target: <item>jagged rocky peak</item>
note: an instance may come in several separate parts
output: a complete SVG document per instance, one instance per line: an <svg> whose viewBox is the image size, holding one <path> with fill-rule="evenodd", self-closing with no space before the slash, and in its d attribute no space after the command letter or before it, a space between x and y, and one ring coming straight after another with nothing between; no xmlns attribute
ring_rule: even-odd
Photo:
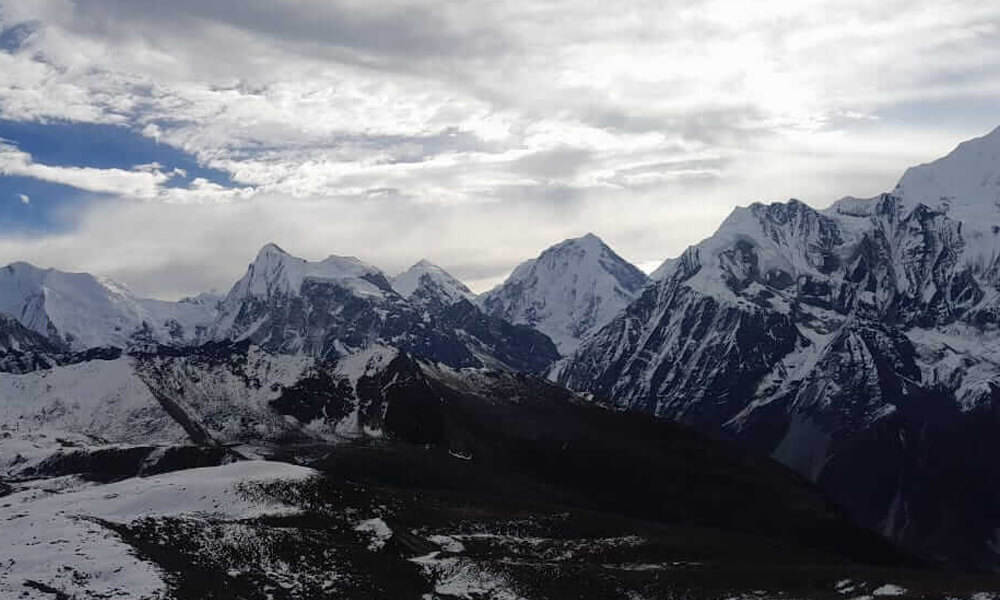
<svg viewBox="0 0 1000 600"><path fill-rule="evenodd" d="M756 284L781 288L789 286L801 276L823 276L837 269L844 260L846 242L854 237L854 230L844 228L834 219L794 198L787 202L766 204L755 203L747 207L737 207L712 236L689 248L680 257L666 260L651 276L656 281L672 279L683 281L690 287L725 300L733 300L735 295Z"/></svg>
<svg viewBox="0 0 1000 600"><path fill-rule="evenodd" d="M248 340L270 352L331 358L347 356L380 343L418 356L460 367L493 366L538 372L546 368L558 355L550 341L536 331L513 329L486 317L468 299L460 297L458 302L445 302L441 299L464 287L441 269L423 262L414 267L422 272L409 299L394 290L381 271L354 258L333 256L314 263L290 255L274 245L265 246L221 305L220 317L213 326L212 337L217 340Z"/></svg>
<svg viewBox="0 0 1000 600"><path fill-rule="evenodd" d="M200 293L194 296L189 296L178 300L179 303L196 305L201 306L214 306L225 299L225 295L220 294L213 291Z"/></svg>
<svg viewBox="0 0 1000 600"><path fill-rule="evenodd" d="M394 290L402 296L420 304L433 304L441 306L447 306L462 300L474 301L475 295L466 285L442 268L425 259L421 259L407 270L393 278L391 283Z"/></svg>
<svg viewBox="0 0 1000 600"><path fill-rule="evenodd" d="M992 538L1000 519L982 508L982 497L1000 498L997 484L949 496L940 490L969 490L967 482L998 481L995 461L976 458L997 444L995 412L1000 404L1000 369L995 358L999 344L1000 309L996 194L1000 164L1000 132L964 144L944 159L909 170L895 191L867 199L847 197L820 211L796 200L737 208L714 234L658 269L658 282L588 341L559 369L558 380L575 390L611 398L618 406L680 420L768 453L816 481L867 526L880 529L909 548L968 565L997 570L1000 559ZM945 515L960 509L968 518L940 529Z"/></svg>
<svg viewBox="0 0 1000 600"><path fill-rule="evenodd" d="M532 326L549 336L564 355L575 350L581 340L599 329L642 292L650 280L644 273L616 253L594 234L589 233L579 238L568 239L545 250L537 258L526 261L518 266L505 282L478 298L485 312L512 322Z"/></svg>

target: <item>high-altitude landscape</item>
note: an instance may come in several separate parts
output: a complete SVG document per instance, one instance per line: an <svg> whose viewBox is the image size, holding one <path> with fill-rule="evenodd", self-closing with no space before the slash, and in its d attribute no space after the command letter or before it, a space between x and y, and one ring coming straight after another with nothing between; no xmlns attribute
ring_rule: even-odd
<svg viewBox="0 0 1000 600"><path fill-rule="evenodd" d="M144 299L108 279L16 262L0 269L0 591L11 598L838 598L842 597L987 598L1000 589L1000 473L997 466L1000 332L1000 134L1000 130L962 143L946 157L907 170L894 189L872 198L845 197L820 210L796 200L736 208L713 235L665 262L648 277L592 233L557 243L516 268L507 280L481 295L425 259L393 277L356 257L334 256L313 262L293 256L274 243L263 246L228 292L170 301Z"/></svg>
<svg viewBox="0 0 1000 600"><path fill-rule="evenodd" d="M971 0L497 0L0 0L0 600L1000 600L1000 3Z"/></svg>

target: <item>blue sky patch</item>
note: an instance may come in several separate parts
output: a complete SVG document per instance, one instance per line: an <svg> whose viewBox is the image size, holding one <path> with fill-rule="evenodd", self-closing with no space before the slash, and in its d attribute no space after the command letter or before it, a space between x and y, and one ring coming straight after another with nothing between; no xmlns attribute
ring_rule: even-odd
<svg viewBox="0 0 1000 600"><path fill-rule="evenodd" d="M72 228L81 209L107 196L83 191L67 186L25 177L0 177L0 232L34 233L63 231Z"/></svg>
<svg viewBox="0 0 1000 600"><path fill-rule="evenodd" d="M56 166L130 170L139 165L159 163L166 173L181 168L187 176L174 176L165 185L169 187L187 187L195 178L202 178L226 187L234 187L233 179L225 172L201 166L193 156L183 151L143 136L123 126L61 122L49 123L23 122L0 119L0 138L30 155L35 163ZM57 231L73 226L72 215L80 213L73 208L82 208L104 196L66 186L24 177L0 176L0 231ZM22 202L22 194L29 198L28 203Z"/></svg>
<svg viewBox="0 0 1000 600"><path fill-rule="evenodd" d="M37 23L22 23L10 27L0 28L0 50L8 52L14 52L20 49L28 38L38 29Z"/></svg>
<svg viewBox="0 0 1000 600"><path fill-rule="evenodd" d="M138 134L123 126L64 122L50 123L23 122L0 119L0 137L13 143L21 150L30 154L35 162L57 166L131 169L137 165L158 162L167 171L177 168L186 170L188 182L195 178L203 178L224 186L232 186L233 182L227 174L221 171L200 166L193 156L183 151Z"/></svg>

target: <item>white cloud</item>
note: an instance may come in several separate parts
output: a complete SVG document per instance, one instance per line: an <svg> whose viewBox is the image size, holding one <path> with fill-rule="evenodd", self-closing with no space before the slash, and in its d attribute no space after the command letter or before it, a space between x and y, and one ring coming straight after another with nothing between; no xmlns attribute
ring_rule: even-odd
<svg viewBox="0 0 1000 600"><path fill-rule="evenodd" d="M237 12L224 0L178 0L168 5L150 0L0 0L0 25L32 24L22 49L0 53L0 111L6 119L115 123L195 155L204 165L223 170L241 187L234 190L200 179L183 189L165 185L179 175L154 164L132 170L43 165L12 147L0 147L0 170L150 203L101 203L84 214L78 230L42 238L6 240L0 258L26 258L121 276L151 294L195 291L195 280L142 274L167 256L209 267L213 285L224 285L259 244L272 239L315 257L335 251L362 255L393 270L426 254L483 286L552 241L594 229L634 261L657 261L706 236L734 205L794 196L821 206L845 194L866 195L889 189L906 166L937 157L961 140L997 126L995 110L943 122L927 109L928 101L1000 103L1000 5L966 0L864 2L860 0L712 0L624 1L611 12L602 0L518 0L495 3L335 0L246 0ZM100 223L119 223L116 234Z"/></svg>
<svg viewBox="0 0 1000 600"><path fill-rule="evenodd" d="M105 169L85 167L55 166L36 163L29 154L0 141L0 176L11 176L26 177L67 186L88 192L106 194L141 200L155 200L177 203L222 202L247 197L253 193L252 188L228 188L200 178L196 179L187 187L168 187L164 185L175 175L185 176L184 170L176 170L168 174L162 171L162 165L155 162L136 166L131 170L112 168ZM20 198L25 205L31 201L29 197L21 193Z"/></svg>
<svg viewBox="0 0 1000 600"><path fill-rule="evenodd" d="M129 171L118 169L101 169L81 167L51 166L34 162L29 154L7 144L0 143L0 175L26 177L69 186L90 192L118 194L143 199L154 198L157 193L158 186L167 180L168 176L157 170Z"/></svg>

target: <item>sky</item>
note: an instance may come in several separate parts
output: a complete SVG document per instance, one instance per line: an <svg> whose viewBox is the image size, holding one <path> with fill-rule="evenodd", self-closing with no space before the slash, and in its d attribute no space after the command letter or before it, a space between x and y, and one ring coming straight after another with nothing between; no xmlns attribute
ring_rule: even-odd
<svg viewBox="0 0 1000 600"><path fill-rule="evenodd" d="M334 254L357 256L393 275L423 257L439 264L480 292L499 282L519 263L562 239L594 232L626 258L648 270L709 235L735 206L797 198L820 208L845 195L871 196L891 189L907 167L941 157L959 143L1000 126L1000 3L971 0L655 0L492 0L171 0L0 0L0 265L15 261L112 277L142 296L169 298L228 288L267 241L310 260Z"/></svg>

